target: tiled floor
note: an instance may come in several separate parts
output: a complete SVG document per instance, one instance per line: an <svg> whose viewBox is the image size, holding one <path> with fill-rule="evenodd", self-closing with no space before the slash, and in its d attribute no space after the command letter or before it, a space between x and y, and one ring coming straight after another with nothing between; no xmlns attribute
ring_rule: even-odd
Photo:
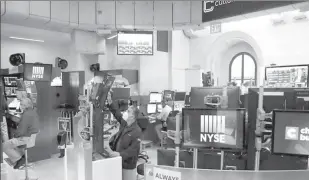
<svg viewBox="0 0 309 180"><path fill-rule="evenodd" d="M64 177L64 163L63 159L59 159L58 156L59 155L56 155L50 159L38 162L35 163L32 174L33 174L39 178L39 180L65 180ZM157 148L148 148L147 151L151 164L156 164L157 162Z"/></svg>

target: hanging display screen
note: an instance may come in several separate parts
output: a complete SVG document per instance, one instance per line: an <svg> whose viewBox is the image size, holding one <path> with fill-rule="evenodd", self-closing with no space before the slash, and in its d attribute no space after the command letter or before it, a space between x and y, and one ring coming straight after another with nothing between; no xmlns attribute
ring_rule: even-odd
<svg viewBox="0 0 309 180"><path fill-rule="evenodd" d="M225 149L244 149L245 135L244 131L245 129L245 119L246 109L217 109L195 108L182 108L183 118L183 134L184 140L183 145L184 147L197 148Z"/></svg>
<svg viewBox="0 0 309 180"><path fill-rule="evenodd" d="M153 32L137 31L133 31L129 32L118 32L117 49L117 54L120 55L153 55Z"/></svg>
<svg viewBox="0 0 309 180"><path fill-rule="evenodd" d="M33 64L27 63L23 65L24 67L24 80L27 81L51 81L52 71L52 64Z"/></svg>
<svg viewBox="0 0 309 180"><path fill-rule="evenodd" d="M273 113L273 125L272 142L273 140L272 147L272 152L276 154L304 155L309 155L309 111L296 111L278 110L274 110Z"/></svg>
<svg viewBox="0 0 309 180"><path fill-rule="evenodd" d="M297 65L293 66L280 66L266 67L265 72L265 77L269 86L272 87L292 87L301 88L308 87L308 77L309 65Z"/></svg>

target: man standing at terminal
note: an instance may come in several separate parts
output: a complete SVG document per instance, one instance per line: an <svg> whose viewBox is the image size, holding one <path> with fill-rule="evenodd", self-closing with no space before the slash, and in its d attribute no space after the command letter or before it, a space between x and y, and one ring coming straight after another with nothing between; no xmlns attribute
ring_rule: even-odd
<svg viewBox="0 0 309 180"><path fill-rule="evenodd" d="M156 115L156 119L161 121L162 122L161 124L157 124L155 127L159 140L161 146L162 146L161 142L163 138L163 134L162 131L166 131L167 129L167 119L169 115L172 110L172 108L167 104L170 103L166 100L163 100L162 102L162 106L163 108L161 113L157 116Z"/></svg>
<svg viewBox="0 0 309 180"><path fill-rule="evenodd" d="M112 101L110 93L107 98L108 106L115 118L120 124L119 130L111 139L109 144L105 145L105 149L111 157L115 157L120 156L122 157L122 168L123 180L136 180L136 169L140 147L140 142L141 142L140 138L142 134L141 130L137 123L136 119L138 114L138 109L133 106L129 106L127 111L127 115L124 117L120 110Z"/></svg>

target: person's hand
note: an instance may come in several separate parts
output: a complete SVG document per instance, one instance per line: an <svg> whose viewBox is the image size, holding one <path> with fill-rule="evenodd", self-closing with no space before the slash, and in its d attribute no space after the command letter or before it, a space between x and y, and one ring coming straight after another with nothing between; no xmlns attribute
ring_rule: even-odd
<svg viewBox="0 0 309 180"><path fill-rule="evenodd" d="M164 128L165 127L167 127L167 124L165 120L163 123Z"/></svg>
<svg viewBox="0 0 309 180"><path fill-rule="evenodd" d="M120 153L115 151L114 151L110 153L110 157L116 157L120 156Z"/></svg>
<svg viewBox="0 0 309 180"><path fill-rule="evenodd" d="M107 98L107 102L110 106L112 103L112 101L111 92L108 92Z"/></svg>

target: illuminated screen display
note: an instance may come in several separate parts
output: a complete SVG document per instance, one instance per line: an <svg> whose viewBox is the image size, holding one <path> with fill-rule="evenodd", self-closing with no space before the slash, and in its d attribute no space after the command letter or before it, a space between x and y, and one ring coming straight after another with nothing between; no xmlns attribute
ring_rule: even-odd
<svg viewBox="0 0 309 180"><path fill-rule="evenodd" d="M291 111L277 110L273 112L273 135L272 152L276 154L304 155L309 155L309 111Z"/></svg>
<svg viewBox="0 0 309 180"><path fill-rule="evenodd" d="M25 64L24 65L24 80L27 81L51 81L52 71L52 65L50 64L33 64L27 63Z"/></svg>
<svg viewBox="0 0 309 180"><path fill-rule="evenodd" d="M139 31L133 32L118 32L118 42L117 51L118 55L153 55L153 32L145 32Z"/></svg>
<svg viewBox="0 0 309 180"><path fill-rule="evenodd" d="M148 104L147 107L147 113L149 114L153 114L157 112L157 105L155 104Z"/></svg>
<svg viewBox="0 0 309 180"><path fill-rule="evenodd" d="M162 94L158 93L150 93L150 103L161 103L162 99Z"/></svg>
<svg viewBox="0 0 309 180"><path fill-rule="evenodd" d="M268 86L279 87L297 87L299 88L308 87L308 65L302 65L304 66L299 65L301 66L284 66L266 67L265 74L268 84Z"/></svg>
<svg viewBox="0 0 309 180"><path fill-rule="evenodd" d="M222 149L243 149L244 147L245 138L244 135L245 119L246 109L209 109L203 108L199 109L195 108L185 108L182 110L183 116L183 135L184 139L183 146L188 147Z"/></svg>

